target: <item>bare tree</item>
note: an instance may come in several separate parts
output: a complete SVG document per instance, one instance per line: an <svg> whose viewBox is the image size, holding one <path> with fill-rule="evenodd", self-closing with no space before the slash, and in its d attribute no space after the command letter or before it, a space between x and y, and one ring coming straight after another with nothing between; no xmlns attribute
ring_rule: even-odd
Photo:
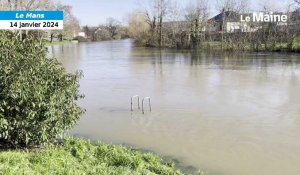
<svg viewBox="0 0 300 175"><path fill-rule="evenodd" d="M119 21L115 19L110 17L110 18L107 19L107 23L106 27L107 25L107 30L108 30L112 39L116 39L115 37L117 36L118 32L118 31L120 28L120 23Z"/></svg>
<svg viewBox="0 0 300 175"><path fill-rule="evenodd" d="M181 12L184 11L183 7L176 1L170 1L169 3L168 12L165 18L167 22L165 22L165 26L163 27L163 31L166 35L168 37L165 37L165 44L166 44L170 47L181 47L182 37L183 32L187 30L186 26L186 22L184 20L184 14Z"/></svg>
<svg viewBox="0 0 300 175"><path fill-rule="evenodd" d="M166 0L156 0L155 7L157 9L158 15L158 31L159 35L158 40L159 47L163 46L162 45L162 30L164 17L167 15L168 1Z"/></svg>
<svg viewBox="0 0 300 175"><path fill-rule="evenodd" d="M150 26L148 22L147 24L147 17L144 13L138 12L134 12L128 16L128 28L130 37L134 38L137 44L144 45L148 42L149 36Z"/></svg>
<svg viewBox="0 0 300 175"><path fill-rule="evenodd" d="M229 11L240 12L244 10L245 8L246 10L248 6L249 8L249 0L217 0L216 6L216 10L220 12L225 11Z"/></svg>
<svg viewBox="0 0 300 175"><path fill-rule="evenodd" d="M185 14L186 19L190 24L190 29L192 44L193 47L198 47L199 42L204 39L205 34L204 34L206 26L207 26L207 22L209 15L208 5L208 1L206 0L196 0L193 2L189 3L186 9L186 16Z"/></svg>
<svg viewBox="0 0 300 175"><path fill-rule="evenodd" d="M229 40L226 38L224 38L224 33L226 33L228 29L227 28L228 17L232 16L231 14L237 10L237 0L218 0L216 5L217 9L221 14L221 20L220 24L221 34L221 47L223 50L224 46L224 42L226 42ZM228 46L228 44L225 45Z"/></svg>
<svg viewBox="0 0 300 175"><path fill-rule="evenodd" d="M157 19L157 14L156 12L153 4L154 0L150 0L152 1L139 1L140 4L139 5L142 10L141 10L144 14L146 17L145 21L147 22L150 28L150 32L151 36L148 39L147 44L150 45L155 45L156 33L155 34L156 29Z"/></svg>
<svg viewBox="0 0 300 175"><path fill-rule="evenodd" d="M163 28L163 23L168 12L169 4L169 0L149 0L151 1L147 1L143 4L142 5L143 11L145 14L147 18L147 22L150 26L151 38L151 44L155 45L162 46Z"/></svg>
<svg viewBox="0 0 300 175"><path fill-rule="evenodd" d="M14 10L32 10L40 9L42 10L51 9L55 6L54 5L53 1L49 0L13 0L6 0L4 1L2 0L0 1L1 5L1 9Z"/></svg>
<svg viewBox="0 0 300 175"><path fill-rule="evenodd" d="M80 28L79 22L77 18L73 15L72 10L72 6L67 5L57 4L56 7L56 9L64 11L64 29L61 31L52 31L52 33L54 33L58 34L60 40L63 40L63 36L67 38L71 39L79 32Z"/></svg>

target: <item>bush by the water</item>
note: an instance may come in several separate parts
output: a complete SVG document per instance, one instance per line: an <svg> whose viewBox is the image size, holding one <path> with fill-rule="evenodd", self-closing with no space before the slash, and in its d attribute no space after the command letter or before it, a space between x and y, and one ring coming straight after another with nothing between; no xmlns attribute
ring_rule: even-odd
<svg viewBox="0 0 300 175"><path fill-rule="evenodd" d="M292 50L295 51L300 51L300 37L295 37L292 42Z"/></svg>
<svg viewBox="0 0 300 175"><path fill-rule="evenodd" d="M73 127L84 111L75 102L83 96L79 93L78 86L78 82L81 76L80 73L73 74L67 73L57 60L47 58L47 49L41 41L38 41L29 36L21 42L18 36L14 33L6 31L0 31L0 146L11 147L19 147L34 146L49 142L54 141L57 136L63 132Z"/></svg>

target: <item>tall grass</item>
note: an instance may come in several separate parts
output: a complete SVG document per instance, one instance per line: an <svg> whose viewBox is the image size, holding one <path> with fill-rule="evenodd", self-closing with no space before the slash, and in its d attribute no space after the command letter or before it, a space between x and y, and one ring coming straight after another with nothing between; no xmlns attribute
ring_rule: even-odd
<svg viewBox="0 0 300 175"><path fill-rule="evenodd" d="M59 146L52 146L45 149L34 151L26 151L22 150L16 151L0 151L0 174L11 175L57 174L70 175L92 174L103 175L137 175L142 174L149 175L153 174L168 175L181 175L183 173L175 168L174 163L169 162L169 163L164 162L161 158L151 153L144 153L121 146L102 143L90 143L89 141L81 139L69 139L71 138L65 140L63 145Z"/></svg>

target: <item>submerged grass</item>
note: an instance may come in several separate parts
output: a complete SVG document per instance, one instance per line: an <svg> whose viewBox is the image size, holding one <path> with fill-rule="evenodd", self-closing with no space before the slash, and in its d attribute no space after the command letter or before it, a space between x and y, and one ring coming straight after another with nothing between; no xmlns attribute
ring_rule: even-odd
<svg viewBox="0 0 300 175"><path fill-rule="evenodd" d="M37 151L14 150L10 151L0 151L0 174L9 175L18 175L51 174L77 175L84 174L111 175L133 175L144 174L179 175L183 174L181 171L176 169L174 163L170 162L165 162L159 157L151 153L145 153L118 145L107 144L99 142L95 143L90 143L89 141L81 139L73 139L69 138L65 140L63 145L59 146L53 146Z"/></svg>

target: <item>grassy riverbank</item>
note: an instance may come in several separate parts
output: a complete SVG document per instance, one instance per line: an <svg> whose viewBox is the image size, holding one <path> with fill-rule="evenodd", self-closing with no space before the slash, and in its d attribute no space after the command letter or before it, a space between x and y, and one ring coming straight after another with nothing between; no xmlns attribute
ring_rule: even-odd
<svg viewBox="0 0 300 175"><path fill-rule="evenodd" d="M263 44L260 44L259 47L254 46L249 43L242 44L234 43L224 43L216 41L217 42L204 42L200 44L198 49L211 50L215 50L234 51L252 51L256 52L261 51L278 52L282 51L283 52L299 52L300 50L300 37L296 38L295 38L289 43L285 42L281 43L267 43L267 45Z"/></svg>
<svg viewBox="0 0 300 175"><path fill-rule="evenodd" d="M91 174L107 175L112 174L118 175L125 174L163 174L168 175L179 174L177 175L183 174L181 171L176 169L173 163L166 163L159 157L151 153L144 153L121 146L102 143L91 143L88 141L80 139L67 139L62 146L53 146L41 150L29 151L14 151L0 151L0 174L10 175L26 174L30 175L37 174Z"/></svg>

